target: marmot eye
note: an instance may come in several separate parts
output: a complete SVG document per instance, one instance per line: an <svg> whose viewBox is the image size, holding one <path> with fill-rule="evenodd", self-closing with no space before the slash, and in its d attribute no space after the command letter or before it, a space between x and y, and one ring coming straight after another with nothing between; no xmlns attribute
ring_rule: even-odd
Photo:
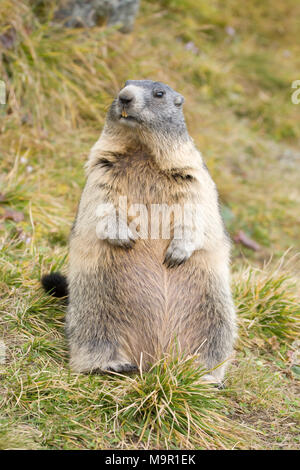
<svg viewBox="0 0 300 470"><path fill-rule="evenodd" d="M159 90L155 90L157 91L154 91L154 96L158 98L162 98L164 95L164 91Z"/></svg>

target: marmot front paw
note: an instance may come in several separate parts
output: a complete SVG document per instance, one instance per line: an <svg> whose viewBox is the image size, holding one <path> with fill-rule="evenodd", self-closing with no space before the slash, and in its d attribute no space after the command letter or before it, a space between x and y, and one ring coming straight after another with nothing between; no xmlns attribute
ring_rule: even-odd
<svg viewBox="0 0 300 470"><path fill-rule="evenodd" d="M126 235L124 232L124 235L122 233L122 237L124 236L124 238L109 238L108 236L107 241L113 245L121 247L125 249L129 249L133 248L134 244L135 244L136 240L133 235L130 229L127 227Z"/></svg>
<svg viewBox="0 0 300 470"><path fill-rule="evenodd" d="M97 228L97 234L100 239L105 240L115 246L119 246L126 249L132 248L134 245L136 240L132 232L128 226L126 222L121 219L115 219L108 216L98 223Z"/></svg>
<svg viewBox="0 0 300 470"><path fill-rule="evenodd" d="M167 250L164 261L163 263L169 268L175 267L180 265L189 259L195 249L189 241L173 239L170 244Z"/></svg>

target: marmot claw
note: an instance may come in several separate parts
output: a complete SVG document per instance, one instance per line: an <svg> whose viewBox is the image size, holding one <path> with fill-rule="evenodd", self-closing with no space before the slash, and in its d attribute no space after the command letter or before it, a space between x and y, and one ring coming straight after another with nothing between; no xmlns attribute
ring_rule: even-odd
<svg viewBox="0 0 300 470"><path fill-rule="evenodd" d="M175 267L180 265L187 261L190 257L192 255L193 251L192 249L187 247L185 243L181 240L175 240L173 239L168 248L165 257L163 264L164 264L169 268Z"/></svg>
<svg viewBox="0 0 300 470"><path fill-rule="evenodd" d="M105 372L137 372L138 370L137 366L133 364L127 363L123 363L125 364L119 363L121 364L117 364L112 367L107 367L109 368L105 369Z"/></svg>

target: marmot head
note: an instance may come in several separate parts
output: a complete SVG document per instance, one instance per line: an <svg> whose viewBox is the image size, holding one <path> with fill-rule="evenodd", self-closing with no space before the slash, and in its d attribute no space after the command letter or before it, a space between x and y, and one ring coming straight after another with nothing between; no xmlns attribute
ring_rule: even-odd
<svg viewBox="0 0 300 470"><path fill-rule="evenodd" d="M114 124L128 130L133 129L135 133L141 131L141 133L149 132L168 137L175 134L178 137L187 134L185 122L182 110L184 99L181 95L165 84L149 80L128 80L125 84L112 104L108 113L107 120L109 124Z"/></svg>

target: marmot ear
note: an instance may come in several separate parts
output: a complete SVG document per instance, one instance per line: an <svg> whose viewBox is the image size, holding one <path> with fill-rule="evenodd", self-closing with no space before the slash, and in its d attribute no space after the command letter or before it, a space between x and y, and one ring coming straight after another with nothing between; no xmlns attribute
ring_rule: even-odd
<svg viewBox="0 0 300 470"><path fill-rule="evenodd" d="M183 104L184 100L183 96L179 94L175 97L174 102L175 106L181 107L180 106Z"/></svg>

